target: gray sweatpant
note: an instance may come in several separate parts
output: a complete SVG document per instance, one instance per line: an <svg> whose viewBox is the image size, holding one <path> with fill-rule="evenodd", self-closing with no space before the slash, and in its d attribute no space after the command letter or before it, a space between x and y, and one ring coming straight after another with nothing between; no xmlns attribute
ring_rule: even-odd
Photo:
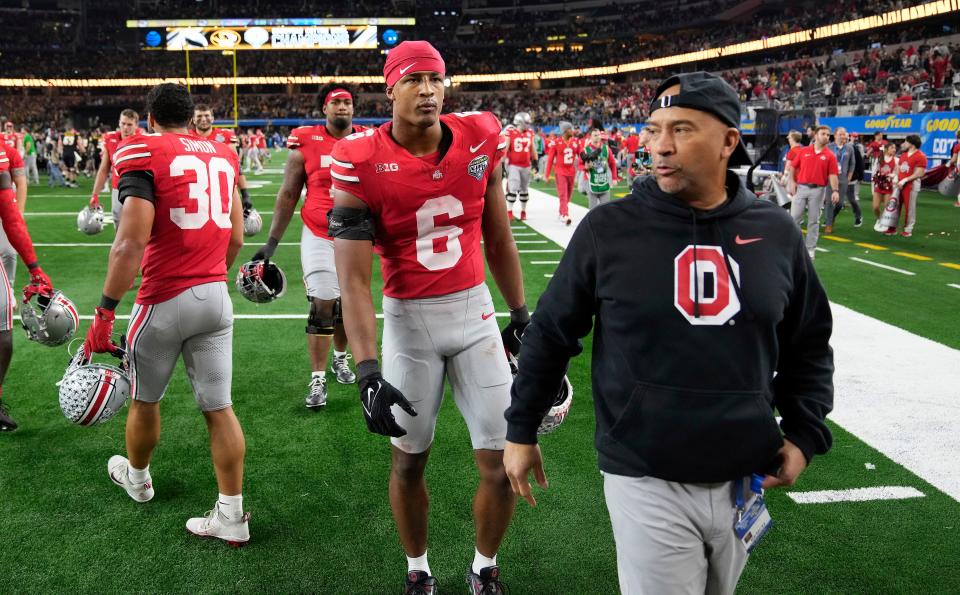
<svg viewBox="0 0 960 595"><path fill-rule="evenodd" d="M199 408L203 411L217 411L231 406L233 309L225 282L212 282L194 286L163 302L151 305L134 304L127 333L132 399L155 404L161 400L181 354Z"/></svg>
<svg viewBox="0 0 960 595"><path fill-rule="evenodd" d="M599 205L610 201L610 191L600 193L596 193L588 190L587 195L589 208L592 209Z"/></svg>
<svg viewBox="0 0 960 595"><path fill-rule="evenodd" d="M37 164L37 154L33 153L25 156L23 158L25 164L26 176L29 184L39 184L39 174Z"/></svg>
<svg viewBox="0 0 960 595"><path fill-rule="evenodd" d="M15 286L16 269L19 256L9 240L1 224L0 227L0 264L4 269L6 276L12 288Z"/></svg>
<svg viewBox="0 0 960 595"><path fill-rule="evenodd" d="M805 242L808 252L813 253L817 245L819 234L819 223L824 201L827 196L827 187L813 187L798 185L797 193L794 197L791 206L791 215L799 226L804 218L804 212L807 216L807 231Z"/></svg>
<svg viewBox="0 0 960 595"><path fill-rule="evenodd" d="M604 473L604 491L616 543L618 573L621 593L625 595L717 595L733 593L748 558L746 549L734 533L736 510L733 482L705 484L676 483L650 477L630 477Z"/></svg>

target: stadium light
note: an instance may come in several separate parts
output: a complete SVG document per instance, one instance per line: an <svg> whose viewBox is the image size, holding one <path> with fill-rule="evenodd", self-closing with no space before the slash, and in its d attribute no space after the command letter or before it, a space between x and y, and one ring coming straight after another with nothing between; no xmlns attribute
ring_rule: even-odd
<svg viewBox="0 0 960 595"><path fill-rule="evenodd" d="M453 85L487 82L506 82L603 76L663 68L804 43L876 29L932 17L943 16L960 11L960 0L940 0L887 12L882 14L720 47L616 65L569 69L555 71L460 75L450 77ZM186 82L182 77L161 78L76 79L0 78L0 87L32 87L37 88L56 87L75 88L98 87L144 87L166 82ZM377 75L336 76L289 76L237 77L236 85L349 83L356 84L382 84L383 78ZM234 84L233 77L191 77L190 82L194 85ZM168 23L183 26L190 23L182 21L128 21L128 27L162 26ZM378 24L398 24L389 19L377 19Z"/></svg>

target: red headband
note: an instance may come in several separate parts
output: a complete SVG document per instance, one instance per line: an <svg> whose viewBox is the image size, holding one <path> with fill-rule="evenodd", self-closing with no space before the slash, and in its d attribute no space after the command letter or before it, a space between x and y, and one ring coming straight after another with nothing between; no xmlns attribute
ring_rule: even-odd
<svg viewBox="0 0 960 595"><path fill-rule="evenodd" d="M401 77L414 72L438 72L441 76L445 75L445 64L441 55L428 41L404 41L389 52L383 71L387 86L392 87Z"/></svg>
<svg viewBox="0 0 960 595"><path fill-rule="evenodd" d="M347 98L352 100L352 96L350 92L345 89L341 88L337 88L330 91L326 96L323 102L324 108L331 100L339 98Z"/></svg>

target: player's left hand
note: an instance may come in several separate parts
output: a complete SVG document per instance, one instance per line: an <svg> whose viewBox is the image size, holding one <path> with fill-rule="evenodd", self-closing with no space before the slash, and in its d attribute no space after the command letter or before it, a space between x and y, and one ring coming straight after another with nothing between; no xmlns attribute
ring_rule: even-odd
<svg viewBox="0 0 960 595"><path fill-rule="evenodd" d="M522 341L522 336L526 328L529 324L529 314L525 320L522 318L515 318L511 312L511 322L501 331L501 337L506 351L515 357L519 355Z"/></svg>
<svg viewBox="0 0 960 595"><path fill-rule="evenodd" d="M831 197L831 202L834 204L838 204L840 201L840 199L838 191L833 191Z"/></svg>
<svg viewBox="0 0 960 595"><path fill-rule="evenodd" d="M93 194L90 199L89 203L89 207L92 211L101 207L98 195Z"/></svg>
<svg viewBox="0 0 960 595"><path fill-rule="evenodd" d="M95 314L83 345L84 352L89 359L95 353L110 353L115 355L119 353L120 349L112 342L112 336L115 319L115 312L98 306L95 310Z"/></svg>
<svg viewBox="0 0 960 595"><path fill-rule="evenodd" d="M806 458L800 449L794 444L788 440L784 440L784 445L778 452L781 463L776 475L767 475L763 482L762 487L766 489L784 486L793 486L799 475L803 472L807 465Z"/></svg>

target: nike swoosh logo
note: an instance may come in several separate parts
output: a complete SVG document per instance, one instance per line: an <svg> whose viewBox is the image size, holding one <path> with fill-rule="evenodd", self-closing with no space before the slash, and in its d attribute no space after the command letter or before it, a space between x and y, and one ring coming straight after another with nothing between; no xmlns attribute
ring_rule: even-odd
<svg viewBox="0 0 960 595"><path fill-rule="evenodd" d="M376 394L372 388L367 388L367 399L362 402L362 406L368 417L373 417L372 414L371 408L368 408L368 403L373 403L376 398Z"/></svg>
<svg viewBox="0 0 960 595"><path fill-rule="evenodd" d="M760 237L743 239L738 234L735 238L735 243L738 245L744 245L760 241L764 238Z"/></svg>
<svg viewBox="0 0 960 595"><path fill-rule="evenodd" d="M409 69L413 67L416 63L412 63L405 68L400 68L399 71L401 75L404 75Z"/></svg>
<svg viewBox="0 0 960 595"><path fill-rule="evenodd" d="M470 146L469 148L471 153L474 153L482 147L487 141L488 140L485 140L479 144L475 146Z"/></svg>
<svg viewBox="0 0 960 595"><path fill-rule="evenodd" d="M491 312L487 314L482 314L482 320L486 320L490 318L490 317L494 315L494 312Z"/></svg>

